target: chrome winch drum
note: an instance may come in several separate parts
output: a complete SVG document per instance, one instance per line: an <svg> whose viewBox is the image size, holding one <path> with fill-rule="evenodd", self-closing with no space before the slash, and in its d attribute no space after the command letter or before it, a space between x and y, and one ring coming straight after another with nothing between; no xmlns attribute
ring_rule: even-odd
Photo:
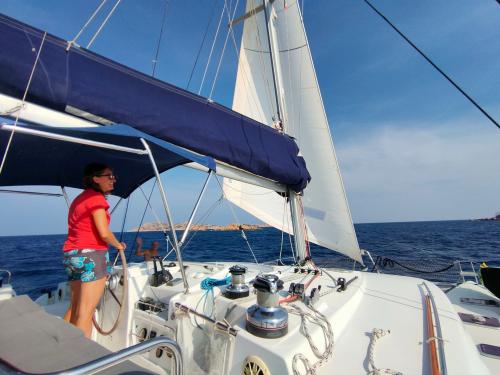
<svg viewBox="0 0 500 375"><path fill-rule="evenodd" d="M275 275L269 274L265 275L257 276L253 284L254 287L257 291L257 304L253 305L247 309L246 320L246 327L247 331L258 337L267 338L278 338L284 336L288 331L288 314L286 310L279 306L279 301L280 297L279 292L283 287L283 282Z"/></svg>
<svg viewBox="0 0 500 375"><path fill-rule="evenodd" d="M225 289L224 294L225 297L231 299L236 299L249 296L249 287L245 283L245 279L246 267L235 265L230 268L229 271L231 275L231 284Z"/></svg>

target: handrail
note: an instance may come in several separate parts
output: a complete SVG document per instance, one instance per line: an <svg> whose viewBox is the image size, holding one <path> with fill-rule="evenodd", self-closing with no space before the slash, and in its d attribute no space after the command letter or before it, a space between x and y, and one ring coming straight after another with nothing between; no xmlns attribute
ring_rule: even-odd
<svg viewBox="0 0 500 375"><path fill-rule="evenodd" d="M433 295L429 287L425 281L422 284L426 291L424 294L425 300L426 322L427 320L426 329L428 335L427 342L429 346L429 354L431 362L431 373L434 375L446 375L447 373L446 360L443 345L444 344L439 316ZM433 311L435 315L435 326L433 319ZM437 359L439 354L439 360Z"/></svg>
<svg viewBox="0 0 500 375"><path fill-rule="evenodd" d="M7 284L10 284L11 278L12 275L10 271L5 269L0 269L0 272L3 272L8 274Z"/></svg>
<svg viewBox="0 0 500 375"><path fill-rule="evenodd" d="M177 342L164 336L160 336L137 344L119 351L94 360L89 362L58 373L46 374L47 375L80 375L92 373L106 369L129 359L134 356L151 350L160 346L165 346L173 352L176 370L175 375L183 375L183 361L181 349Z"/></svg>
<svg viewBox="0 0 500 375"><path fill-rule="evenodd" d="M230 326L226 321L218 321L210 317L198 312L191 308L178 302L175 302L175 308L178 310L183 312L187 314L192 314L205 320L213 324L216 328L229 334L233 336L237 336L238 331Z"/></svg>
<svg viewBox="0 0 500 375"><path fill-rule="evenodd" d="M439 368L439 363L437 357L437 348L435 340L436 340L436 336L434 331L432 315L432 309L431 305L430 296L426 294L426 307L427 333L428 339L427 339L429 347L429 352L431 363L431 371L432 375L441 375L441 372Z"/></svg>

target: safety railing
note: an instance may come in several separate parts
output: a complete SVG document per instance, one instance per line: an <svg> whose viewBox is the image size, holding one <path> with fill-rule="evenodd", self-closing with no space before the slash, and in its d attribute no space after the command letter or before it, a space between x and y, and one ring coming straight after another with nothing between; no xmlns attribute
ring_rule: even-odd
<svg viewBox="0 0 500 375"><path fill-rule="evenodd" d="M165 347L172 351L175 363L176 375L183 375L183 361L181 349L177 342L166 337L160 336L121 350L115 353L110 354L92 361L64 371L58 374L65 375L80 375L92 373L103 370L118 364L135 356L159 347Z"/></svg>
<svg viewBox="0 0 500 375"><path fill-rule="evenodd" d="M179 345L173 340L163 336L159 336L113 353L75 367L60 372L44 373L44 375L74 375L93 374L97 372L102 371L130 359L135 356L152 350L159 347L165 347L172 352L175 363L175 375L183 375L183 362L182 353ZM0 372L10 374L26 374L16 368L14 372L5 362L0 365ZM144 370L147 374L147 369ZM32 372L30 375L34 375Z"/></svg>
<svg viewBox="0 0 500 375"><path fill-rule="evenodd" d="M7 283L5 284L10 284L11 279L11 275L12 275L10 271L5 269L0 269L0 273L6 273L8 276Z"/></svg>

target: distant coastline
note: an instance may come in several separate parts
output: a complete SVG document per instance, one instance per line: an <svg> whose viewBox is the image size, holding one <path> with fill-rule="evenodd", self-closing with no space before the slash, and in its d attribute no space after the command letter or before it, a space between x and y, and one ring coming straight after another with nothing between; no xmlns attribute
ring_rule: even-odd
<svg viewBox="0 0 500 375"><path fill-rule="evenodd" d="M498 214L494 217L490 218L482 218L476 220L483 221L500 221L500 214Z"/></svg>
<svg viewBox="0 0 500 375"><path fill-rule="evenodd" d="M270 226L263 224L236 224L231 224L225 225L203 224L193 224L190 229L192 231L226 231L249 230L259 230L264 228L268 228ZM129 232L153 232L157 231L170 230L169 224L163 223L145 223L140 227L136 227L129 230ZM174 224L175 230L186 230L187 223Z"/></svg>

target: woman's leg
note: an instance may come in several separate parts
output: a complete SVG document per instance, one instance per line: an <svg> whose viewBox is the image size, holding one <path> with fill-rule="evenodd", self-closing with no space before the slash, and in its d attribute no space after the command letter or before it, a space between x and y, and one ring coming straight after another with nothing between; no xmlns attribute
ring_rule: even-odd
<svg viewBox="0 0 500 375"><path fill-rule="evenodd" d="M76 310L78 306L78 302L80 299L80 294L81 284L82 284L80 280L75 280L70 282L71 297L69 306L64 316L64 320L68 322L70 322L74 324L74 321L76 317Z"/></svg>
<svg viewBox="0 0 500 375"><path fill-rule="evenodd" d="M80 282L80 287L79 300L76 309L76 316L73 323L84 332L84 334L87 338L91 338L92 328L92 318L96 308L102 296L105 287L106 277L104 277L97 280L88 282Z"/></svg>

